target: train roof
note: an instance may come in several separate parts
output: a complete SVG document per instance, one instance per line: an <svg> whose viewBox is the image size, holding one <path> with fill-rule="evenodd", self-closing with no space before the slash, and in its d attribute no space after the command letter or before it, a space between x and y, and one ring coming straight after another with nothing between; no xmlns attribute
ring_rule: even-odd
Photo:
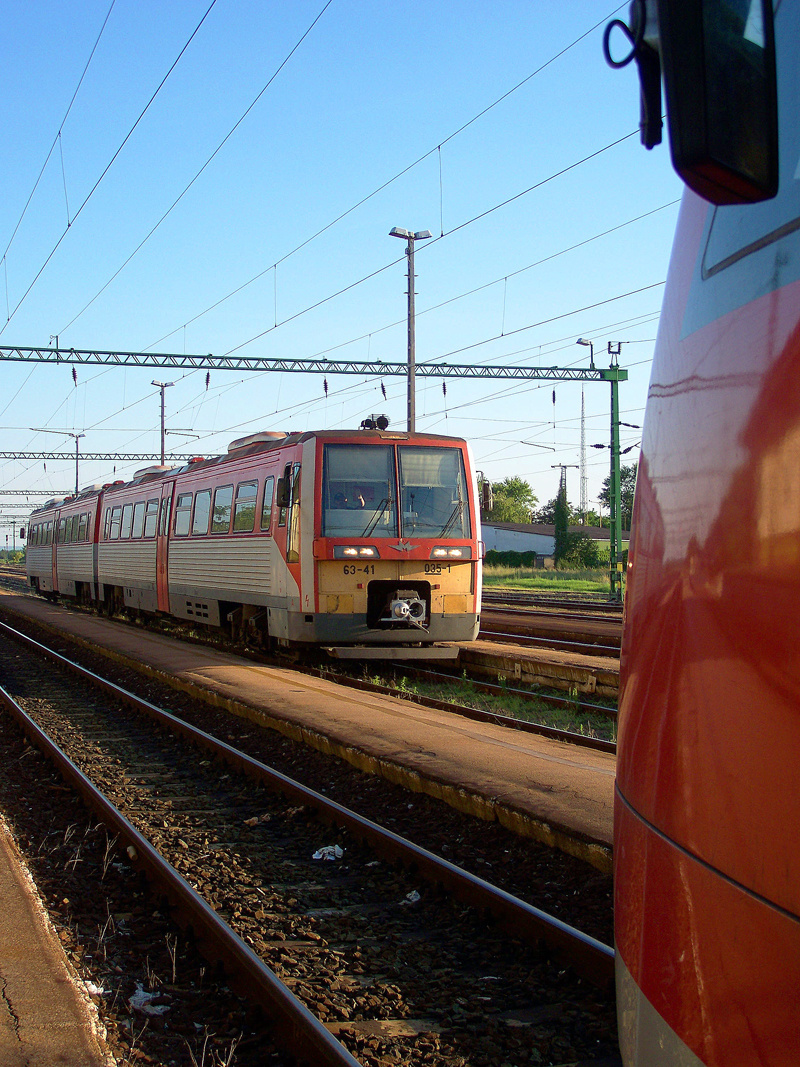
<svg viewBox="0 0 800 1067"><path fill-rule="evenodd" d="M387 429L358 428L351 429L292 432L264 430L238 438L230 443L226 454L208 457L197 456L180 466L155 465L138 470L130 480L119 479L105 484L88 486L77 495L60 498L54 498L33 510L32 514L73 503L102 491L113 492L146 482L153 482L169 477L174 477L190 471L206 469L231 461L320 438L333 441L350 441L354 439L384 442L413 440L428 444L464 445L464 439L445 435L418 433Z"/></svg>

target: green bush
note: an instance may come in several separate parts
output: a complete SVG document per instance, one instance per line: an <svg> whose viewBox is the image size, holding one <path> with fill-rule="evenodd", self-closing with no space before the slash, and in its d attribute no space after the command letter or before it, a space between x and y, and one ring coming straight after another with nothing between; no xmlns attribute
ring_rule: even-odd
<svg viewBox="0 0 800 1067"><path fill-rule="evenodd" d="M515 568L525 567L530 568L536 567L537 553L531 551L521 552L509 550L504 551L490 550L485 553L484 563L488 566L501 566Z"/></svg>

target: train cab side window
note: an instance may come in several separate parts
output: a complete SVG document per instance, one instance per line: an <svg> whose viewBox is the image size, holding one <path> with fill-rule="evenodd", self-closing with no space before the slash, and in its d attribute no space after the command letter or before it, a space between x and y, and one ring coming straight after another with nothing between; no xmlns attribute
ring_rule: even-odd
<svg viewBox="0 0 800 1067"><path fill-rule="evenodd" d="M203 535L208 534L211 504L211 490L205 490L196 493L195 498L192 527L192 535Z"/></svg>
<svg viewBox="0 0 800 1067"><path fill-rule="evenodd" d="M261 512L260 527L262 531L269 531L271 525L273 506L273 498L275 477L271 475L266 479Z"/></svg>
<svg viewBox="0 0 800 1067"><path fill-rule="evenodd" d="M188 536L190 529L190 522L192 499L192 493L178 495L175 512L175 519L174 532L176 536Z"/></svg>
<svg viewBox="0 0 800 1067"><path fill-rule="evenodd" d="M134 505L131 535L132 538L141 538L143 535L145 502L139 501Z"/></svg>
<svg viewBox="0 0 800 1067"><path fill-rule="evenodd" d="M225 534L229 532L231 521L231 513L233 494L233 485L227 485L216 489L214 495L214 505L212 515L211 532Z"/></svg>
<svg viewBox="0 0 800 1067"><path fill-rule="evenodd" d="M89 515L86 513L80 514L78 533L77 537L78 541L83 542L87 541L87 535Z"/></svg>
<svg viewBox="0 0 800 1067"><path fill-rule="evenodd" d="M276 502L279 508L278 526L286 526L287 515L291 500L291 464L286 464L283 476L278 479Z"/></svg>
<svg viewBox="0 0 800 1067"><path fill-rule="evenodd" d="M287 562L299 563L300 531L300 515L301 483L301 465L296 463L293 467L290 506L289 530L287 540Z"/></svg>
<svg viewBox="0 0 800 1067"><path fill-rule="evenodd" d="M145 538L153 538L156 534L158 512L159 510L159 503L158 499L151 499L146 502L146 507L144 519L144 525L143 534Z"/></svg>
<svg viewBox="0 0 800 1067"><path fill-rule="evenodd" d="M122 507L118 505L113 507L112 506L109 533L109 539L115 540L120 538L120 531L122 511Z"/></svg>
<svg viewBox="0 0 800 1067"><path fill-rule="evenodd" d="M233 532L250 532L254 530L255 524L255 513L258 484L257 480L240 484L237 486L234 513Z"/></svg>
<svg viewBox="0 0 800 1067"><path fill-rule="evenodd" d="M127 504L123 506L122 513L121 528L120 537L127 540L131 535L133 512L133 504Z"/></svg>

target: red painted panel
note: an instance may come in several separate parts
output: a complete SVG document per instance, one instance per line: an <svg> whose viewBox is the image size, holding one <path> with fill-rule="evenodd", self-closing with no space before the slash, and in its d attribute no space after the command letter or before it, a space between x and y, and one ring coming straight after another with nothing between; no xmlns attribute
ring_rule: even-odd
<svg viewBox="0 0 800 1067"><path fill-rule="evenodd" d="M617 949L636 982L653 1007L707 1067L796 1067L800 1053L800 923L724 880L653 833L618 798L615 813L617 837L615 896Z"/></svg>

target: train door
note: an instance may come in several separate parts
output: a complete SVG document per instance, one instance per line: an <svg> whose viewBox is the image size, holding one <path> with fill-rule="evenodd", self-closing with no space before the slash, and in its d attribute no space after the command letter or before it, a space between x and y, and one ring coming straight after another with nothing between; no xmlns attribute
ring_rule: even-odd
<svg viewBox="0 0 800 1067"><path fill-rule="evenodd" d="M300 579L300 489L301 467L300 463L286 463L282 476L278 480L276 503L278 507L278 520L275 529L275 542L286 569L278 577L278 593L290 597L299 591Z"/></svg>
<svg viewBox="0 0 800 1067"><path fill-rule="evenodd" d="M162 486L162 492L157 530L156 551L156 571L157 607L159 611L169 612L168 563L168 551L171 505L174 483Z"/></svg>
<svg viewBox="0 0 800 1067"><path fill-rule="evenodd" d="M99 601L100 594L99 581L99 545L101 537L104 497L100 495L97 499L94 515L90 515L89 532L92 542L92 589L91 596L94 601Z"/></svg>
<svg viewBox="0 0 800 1067"><path fill-rule="evenodd" d="M54 515L53 524L53 533L51 549L51 571L52 587L53 591L58 592L58 546L63 540L63 532L67 521L63 517L62 519L60 510Z"/></svg>

